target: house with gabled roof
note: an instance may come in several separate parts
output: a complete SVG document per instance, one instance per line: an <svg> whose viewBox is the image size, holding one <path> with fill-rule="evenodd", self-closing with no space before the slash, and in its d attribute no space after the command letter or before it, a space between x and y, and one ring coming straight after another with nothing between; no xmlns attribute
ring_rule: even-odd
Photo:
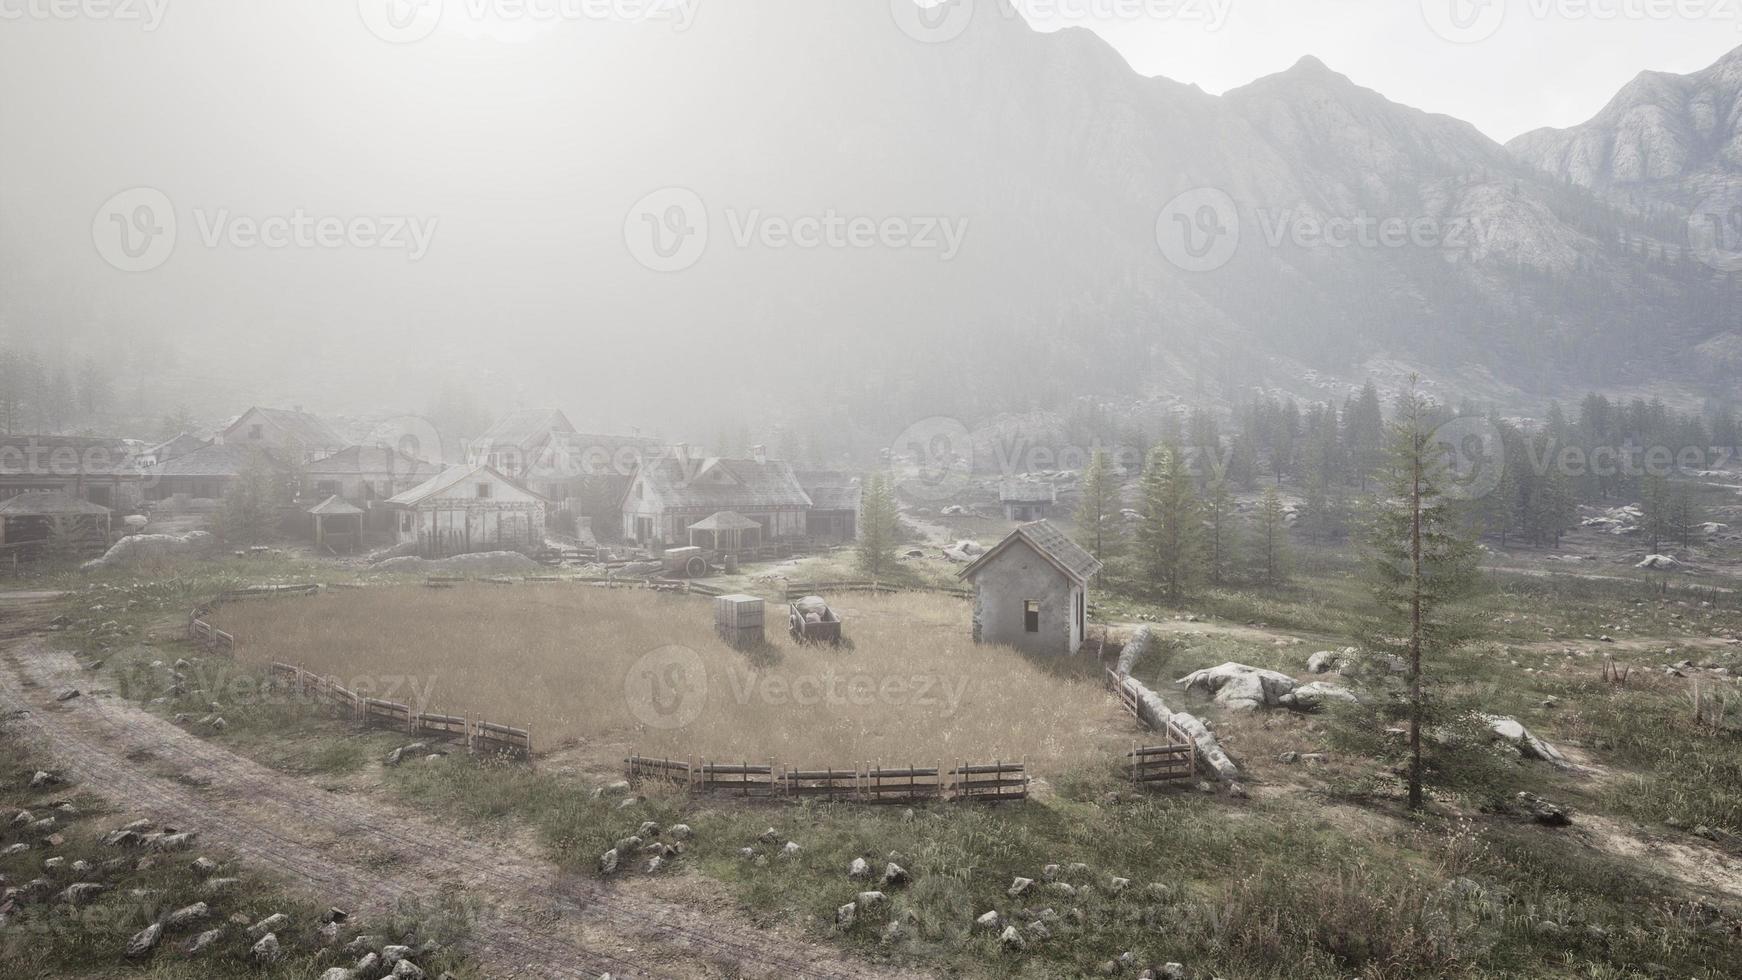
<svg viewBox="0 0 1742 980"><path fill-rule="evenodd" d="M861 480L844 472L832 471L803 471L796 474L801 486L812 501L812 508L807 513L807 536L814 541L830 543L850 542L857 539L863 492Z"/></svg>
<svg viewBox="0 0 1742 980"><path fill-rule="evenodd" d="M689 527L722 512L734 512L757 524L763 543L804 538L807 533L807 515L814 505L789 464L758 453L747 459L693 456L682 446L643 461L632 478L622 501L623 534L630 540L649 546L687 546Z"/></svg>
<svg viewBox="0 0 1742 980"><path fill-rule="evenodd" d="M305 464L300 468L302 493L309 499L320 501L335 495L356 506L365 507L376 501L384 501L424 483L441 473L442 467L409 456L395 449L383 446L351 446L332 455Z"/></svg>
<svg viewBox="0 0 1742 980"><path fill-rule="evenodd" d="M540 550L544 546L548 500L487 465L464 465L451 467L424 483L389 500L387 506L397 512L395 530L399 545L415 545L419 555L431 559L478 552Z"/></svg>
<svg viewBox="0 0 1742 980"><path fill-rule="evenodd" d="M255 407L250 409L219 433L216 443L234 448L266 450L287 464L298 465L329 456L346 448L349 442L322 418L297 410L286 410Z"/></svg>
<svg viewBox="0 0 1742 980"><path fill-rule="evenodd" d="M1030 654L1068 656L1078 653L1086 635L1089 584L1103 564L1048 521L1024 524L960 573L975 589L973 629L974 642L1014 647Z"/></svg>

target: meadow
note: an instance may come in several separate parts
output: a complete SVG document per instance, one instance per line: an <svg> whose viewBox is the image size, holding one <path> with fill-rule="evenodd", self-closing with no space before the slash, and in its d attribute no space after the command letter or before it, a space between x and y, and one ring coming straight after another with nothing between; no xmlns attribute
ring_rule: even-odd
<svg viewBox="0 0 1742 980"><path fill-rule="evenodd" d="M1105 763L1136 734L1089 664L1044 662L971 642L968 604L950 597L849 595L837 601L849 641L842 648L800 646L786 635L775 603L766 644L750 651L735 650L714 635L711 605L693 598L561 584L506 587L484 584L441 590L414 587L335 591L312 598L228 605L213 618L239 638L238 659L255 666L287 662L332 678L360 694L400 701L414 708L527 727L542 748L604 741L648 755L844 767L859 763L914 765L998 759L1023 760L1039 771L1057 773L1088 762Z"/></svg>

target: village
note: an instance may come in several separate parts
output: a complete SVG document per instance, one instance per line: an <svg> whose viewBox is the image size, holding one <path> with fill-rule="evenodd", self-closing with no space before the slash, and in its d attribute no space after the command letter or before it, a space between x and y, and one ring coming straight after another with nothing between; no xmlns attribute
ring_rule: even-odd
<svg viewBox="0 0 1742 980"><path fill-rule="evenodd" d="M577 977L703 976L745 956L779 976L1066 975L1192 978L1279 977L1251 925L1204 920L1208 903L1245 902L1289 916L1284 942L1321 977L1391 961L1442 971L1468 943L1531 961L1573 943L1592 959L1659 955L1714 979L1736 942L1742 863L1730 769L1742 634L1733 478L1723 466L1515 517L1492 497L1535 501L1557 476L1507 469L1434 519L1470 546L1434 557L1488 583L1463 600L1484 624L1439 647L1431 675L1360 615L1373 582L1351 499L1392 465L1364 453L1366 392L1309 411L1296 439L1326 431L1341 453L1286 448L1291 404L1261 402L1222 433L1204 412L1167 413L1150 445L1081 447L1003 422L947 444L901 437L870 460L787 461L756 444L720 454L641 435L587 434L556 409L511 411L456 447L418 420L355 427L299 410L260 408L160 443L40 435L0 439L1 607L19 640L0 666L0 690L24 746L77 745L88 759L177 755L163 776L197 780L179 790L140 770L114 817L91 824L52 798L100 770L32 752L5 840L0 924L42 922L139 878L104 855L115 846L213 849L228 875L250 876L249 840L282 825L318 843L370 826L363 840L394 855L387 871L345 854L321 876L322 846L275 845L290 867L247 886L275 896L233 932L206 922L221 905L195 872L159 910L121 916L98 960L221 964L240 975L300 962L326 977L479 975L527 950ZM465 927L438 940L430 922L382 940L374 881L434 906L470 868L531 863L478 884ZM1224 862L1280 862L1307 845L1333 866L1380 854L1433 867L1428 883L1377 866L1338 886L1258 876L1231 886ZM1316 925L1327 901L1369 937L1425 930L1446 946L1357 945ZM1414 839L1420 820L1468 825L1504 857ZM1544 430L1484 420L1513 467ZM558 910L552 928L532 929L502 911L530 898ZM704 951L682 966L643 944L680 933ZM1675 902L1675 920L1646 929L1626 910L1639 901ZM1445 706L1414 714L1409 690L1420 675ZM718 903L703 925L685 892L700 888ZM1423 766L1412 765L1411 730L1426 734ZM1599 901L1585 881L1627 882ZM515 837L550 841L512 858Z"/></svg>

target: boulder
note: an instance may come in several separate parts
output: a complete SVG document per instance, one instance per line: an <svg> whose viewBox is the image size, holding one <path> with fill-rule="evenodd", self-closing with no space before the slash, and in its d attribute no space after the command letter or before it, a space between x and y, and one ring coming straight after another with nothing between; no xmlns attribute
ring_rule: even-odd
<svg viewBox="0 0 1742 980"><path fill-rule="evenodd" d="M999 930L1003 923L1003 917L995 910L981 914L975 921L975 928L982 931L995 932Z"/></svg>
<svg viewBox="0 0 1742 980"><path fill-rule="evenodd" d="M398 980L424 980L426 972L410 960L400 960L394 967L389 976Z"/></svg>
<svg viewBox="0 0 1742 980"><path fill-rule="evenodd" d="M263 965L276 963L282 959L284 955L276 935L272 933L267 933L258 940L249 950L249 958L255 962Z"/></svg>
<svg viewBox="0 0 1742 980"><path fill-rule="evenodd" d="M173 555L203 555L209 553L215 545L215 538L209 532L195 531L183 536L165 535L135 535L120 539L103 557L86 563L82 567L86 572L126 566Z"/></svg>
<svg viewBox="0 0 1742 980"><path fill-rule="evenodd" d="M1346 658L1352 658L1356 652L1353 647L1340 651L1325 650L1315 653L1308 660L1308 671L1315 674L1331 673L1342 667Z"/></svg>
<svg viewBox="0 0 1742 980"><path fill-rule="evenodd" d="M1552 746L1536 736L1521 723L1512 717L1483 715L1482 717L1498 739L1514 746L1525 758L1548 762L1555 766L1564 768L1570 766L1565 757Z"/></svg>
<svg viewBox="0 0 1742 980"><path fill-rule="evenodd" d="M187 956L197 956L217 942L224 935L221 928L202 932L183 946L182 951Z"/></svg>
<svg viewBox="0 0 1742 980"><path fill-rule="evenodd" d="M1656 570L1673 570L1683 567L1683 563L1672 556L1654 554L1647 557L1634 567L1641 569Z"/></svg>
<svg viewBox="0 0 1742 980"><path fill-rule="evenodd" d="M1292 693L1283 696L1279 701L1280 706L1303 712L1315 712L1332 702L1351 703L1358 703L1360 699L1355 693L1346 688L1318 681L1297 687Z"/></svg>
<svg viewBox="0 0 1742 980"><path fill-rule="evenodd" d="M200 902L171 912L163 921L165 927L171 929L183 928L207 920L211 915L211 910L205 902Z"/></svg>
<svg viewBox="0 0 1742 980"><path fill-rule="evenodd" d="M905 885L911 880L911 876L903 867L893 862L887 863L880 881L880 887L887 889L898 887Z"/></svg>
<svg viewBox="0 0 1742 980"><path fill-rule="evenodd" d="M599 861L599 868L601 873L607 875L614 874L618 869L620 860L619 851L615 848L604 852Z"/></svg>
<svg viewBox="0 0 1742 980"><path fill-rule="evenodd" d="M275 913L253 925L248 931L249 937L258 939L265 935L287 928L291 924L288 916L282 913Z"/></svg>
<svg viewBox="0 0 1742 980"><path fill-rule="evenodd" d="M855 858L849 867L848 876L852 879L860 879L869 878L872 872L869 864L864 858Z"/></svg>
<svg viewBox="0 0 1742 980"><path fill-rule="evenodd" d="M1281 698L1293 692L1298 685L1294 679L1275 671L1264 670L1237 663L1226 663L1217 667L1193 672L1175 683L1189 692L1200 693L1214 697L1217 702L1232 710L1252 710L1262 707L1278 706Z"/></svg>
<svg viewBox="0 0 1742 980"><path fill-rule="evenodd" d="M856 904L862 911L871 912L880 909L887 905L887 897L882 891L873 891L859 892L856 898Z"/></svg>
<svg viewBox="0 0 1742 980"><path fill-rule="evenodd" d="M1012 898L1020 898L1029 892L1035 884L1033 880L1025 877L1016 877L1007 891L1007 895Z"/></svg>
<svg viewBox="0 0 1742 980"><path fill-rule="evenodd" d="M1007 926L1000 935L998 940L1001 947L1010 951L1017 951L1025 948L1026 944L1021 935L1014 926Z"/></svg>
<svg viewBox="0 0 1742 980"><path fill-rule="evenodd" d="M1537 823L1551 827L1565 827L1571 825L1572 819L1565 809L1529 792L1519 792L1515 798L1519 809Z"/></svg>
<svg viewBox="0 0 1742 980"><path fill-rule="evenodd" d="M155 950L162 937L164 928L162 924L154 923L133 936L129 941L125 949L124 955L131 959L137 959L145 957Z"/></svg>
<svg viewBox="0 0 1742 980"><path fill-rule="evenodd" d="M857 909L855 903L847 903L837 908L835 916L836 925L844 929L852 927L856 923Z"/></svg>

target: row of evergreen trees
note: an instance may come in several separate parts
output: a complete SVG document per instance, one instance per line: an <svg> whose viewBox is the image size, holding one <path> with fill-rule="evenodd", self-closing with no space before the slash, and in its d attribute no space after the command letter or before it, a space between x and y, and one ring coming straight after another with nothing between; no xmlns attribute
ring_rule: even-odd
<svg viewBox="0 0 1742 980"><path fill-rule="evenodd" d="M98 358L88 355L75 363L68 360L47 362L31 349L0 349L0 433L56 433L79 422L97 419L112 409L115 400L114 381L108 370Z"/></svg>

